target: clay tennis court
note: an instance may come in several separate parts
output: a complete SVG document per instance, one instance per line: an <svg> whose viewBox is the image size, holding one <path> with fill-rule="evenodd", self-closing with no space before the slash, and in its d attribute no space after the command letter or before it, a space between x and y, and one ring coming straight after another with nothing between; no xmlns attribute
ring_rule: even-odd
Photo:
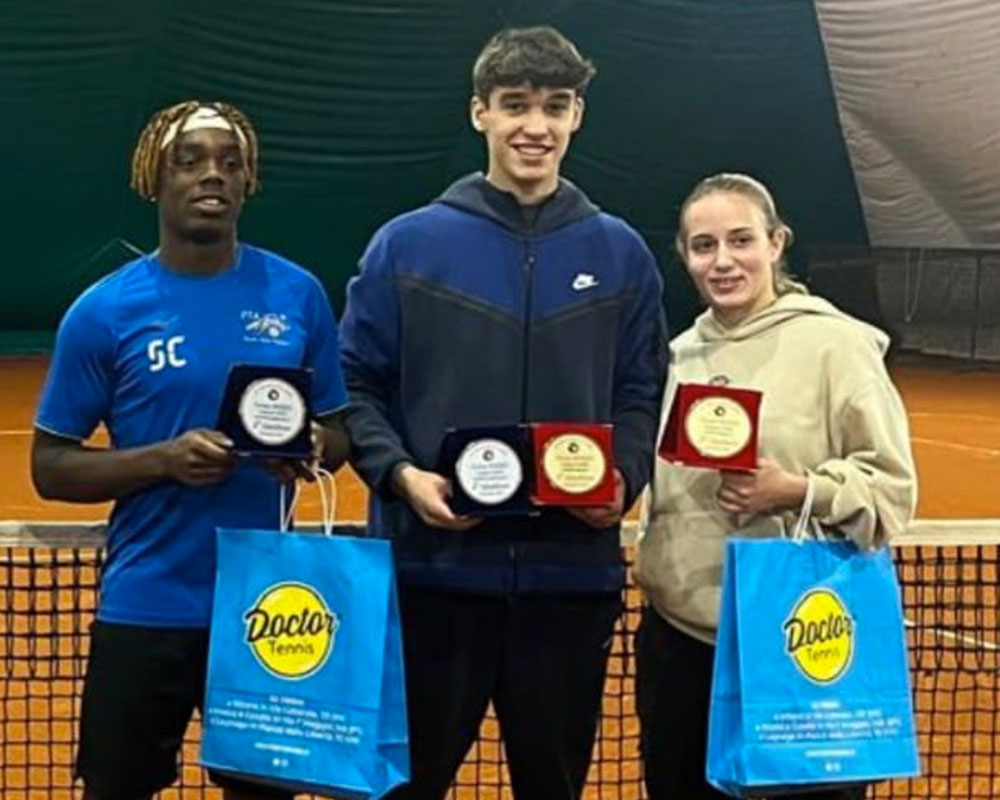
<svg viewBox="0 0 1000 800"><path fill-rule="evenodd" d="M82 607L70 614L55 613L79 601L78 583L94 584L95 568L71 563L59 555L50 567L10 571L12 607L0 606L0 665L5 719L0 719L0 743L4 757L0 767L0 795L6 800L68 800L76 796L68 787L75 734L72 723L79 677L62 665L85 651L90 608ZM893 371L907 406L920 479L919 517L938 519L1000 518L1000 372L900 366ZM918 716L935 717L935 729L947 728L947 740L927 743L935 752L969 760L966 771L975 776L958 787L925 780L915 783L913 797L1000 797L1000 727L997 709L997 653L989 648L977 667L993 674L992 684L976 678L937 683L935 659L917 664ZM41 359L0 359L0 461L4 466L0 488L0 519L31 521L103 520L108 507L43 502L30 486L28 457L33 411L46 366ZM587 796L591 800L638 797L638 743L631 684L634 666L623 636L617 638L605 695L605 718ZM508 790L499 788L497 730L487 722L483 738L459 776L459 798L510 797ZM8 652L7 636L24 647L17 625L26 611L50 613L56 631L30 645L38 663L30 679L5 674L9 663L25 653ZM979 629L997 631L996 545L992 545L992 565L968 564L978 585L976 598L953 597L951 603L978 602L974 623ZM337 475L339 520L361 520L365 514L365 490L346 468ZM310 491L302 501L301 518L318 519L319 503ZM967 643L938 654L946 661L973 657ZM638 599L633 590L624 624L627 631L636 629ZM171 790L160 795L171 800L203 796L196 790ZM52 601L54 608L31 606L33 588ZM196 786L202 779L196 767L186 769L184 781ZM881 787L879 795L902 797L897 787ZM934 770L947 773L950 764L935 756ZM943 700L922 708L921 697L938 698ZM939 642L921 642L931 653ZM997 644L975 640L974 647ZM188 752L186 759L191 764L196 753ZM935 715L947 715L944 724Z"/></svg>
<svg viewBox="0 0 1000 800"><path fill-rule="evenodd" d="M896 368L893 373L907 406L920 481L919 518L1000 518L1000 448L1000 372L970 371L905 366ZM105 518L108 507L73 505L41 501L31 488L28 470L28 453L34 408L46 368L42 359L0 359L0 462L6 467L0 487L0 518L28 520L96 520ZM365 518L366 491L354 475L346 468L337 475L338 518L357 520ZM318 499L307 494L303 499L302 511L306 518L316 518L319 513Z"/></svg>

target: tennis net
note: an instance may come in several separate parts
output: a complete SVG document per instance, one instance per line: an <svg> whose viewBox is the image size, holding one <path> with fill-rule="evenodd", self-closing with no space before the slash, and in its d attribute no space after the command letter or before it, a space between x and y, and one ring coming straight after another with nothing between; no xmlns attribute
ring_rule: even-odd
<svg viewBox="0 0 1000 800"><path fill-rule="evenodd" d="M920 521L894 546L907 621L916 712L924 774L920 779L879 784L870 794L880 798L1000 798L1000 520ZM77 800L82 790L73 784L72 768L89 627L95 607L101 560L101 525L0 523L0 796L6 800ZM645 797L641 779L638 722L635 713L633 635L638 625L642 599L631 581L625 592L626 610L618 624L605 689L602 719L585 797L589 800L638 800ZM501 800L512 797L496 720L490 716L457 776L451 800ZM196 720L189 730L179 783L160 794L161 800L216 800L219 796L196 765L199 728ZM631 555L630 526L626 531L625 558Z"/></svg>

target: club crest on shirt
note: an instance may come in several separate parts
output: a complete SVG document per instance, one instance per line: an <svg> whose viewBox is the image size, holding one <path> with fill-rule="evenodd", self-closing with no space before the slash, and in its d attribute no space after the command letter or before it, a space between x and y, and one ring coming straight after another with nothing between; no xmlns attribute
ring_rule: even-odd
<svg viewBox="0 0 1000 800"><path fill-rule="evenodd" d="M285 345L289 344L288 340L283 337L291 328L287 315L273 312L263 312L248 310L243 310L239 316L244 328L244 341Z"/></svg>

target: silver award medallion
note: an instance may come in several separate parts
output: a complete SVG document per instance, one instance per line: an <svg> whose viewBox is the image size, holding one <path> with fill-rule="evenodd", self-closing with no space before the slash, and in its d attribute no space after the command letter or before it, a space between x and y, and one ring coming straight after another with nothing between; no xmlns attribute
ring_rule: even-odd
<svg viewBox="0 0 1000 800"><path fill-rule="evenodd" d="M297 389L290 383L279 378L270 377L256 380L247 385L240 400L238 410L239 416L247 433L261 444L269 446L280 446L288 443L298 436L307 422L306 403Z"/></svg>
<svg viewBox="0 0 1000 800"><path fill-rule="evenodd" d="M455 474L462 489L470 499L483 505L492 506L501 504L513 497L523 481L523 467L517 454L511 446L501 440L488 438L474 441L465 446L455 463Z"/></svg>

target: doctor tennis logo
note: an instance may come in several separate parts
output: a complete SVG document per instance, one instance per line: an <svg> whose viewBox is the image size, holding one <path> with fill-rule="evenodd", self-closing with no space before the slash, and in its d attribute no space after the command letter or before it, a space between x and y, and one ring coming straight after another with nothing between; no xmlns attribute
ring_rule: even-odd
<svg viewBox="0 0 1000 800"><path fill-rule="evenodd" d="M284 582L267 588L242 618L246 625L245 641L261 665L271 674L284 679L301 679L313 674L323 666L333 649L335 636L340 624L339 618L332 612L319 592L311 586L302 583Z"/></svg>
<svg viewBox="0 0 1000 800"><path fill-rule="evenodd" d="M815 683L824 684L833 683L843 676L850 665L853 657L855 638L855 624L846 605L834 591L826 588L812 588L800 597L790 615L783 625L786 653L804 676Z"/></svg>

